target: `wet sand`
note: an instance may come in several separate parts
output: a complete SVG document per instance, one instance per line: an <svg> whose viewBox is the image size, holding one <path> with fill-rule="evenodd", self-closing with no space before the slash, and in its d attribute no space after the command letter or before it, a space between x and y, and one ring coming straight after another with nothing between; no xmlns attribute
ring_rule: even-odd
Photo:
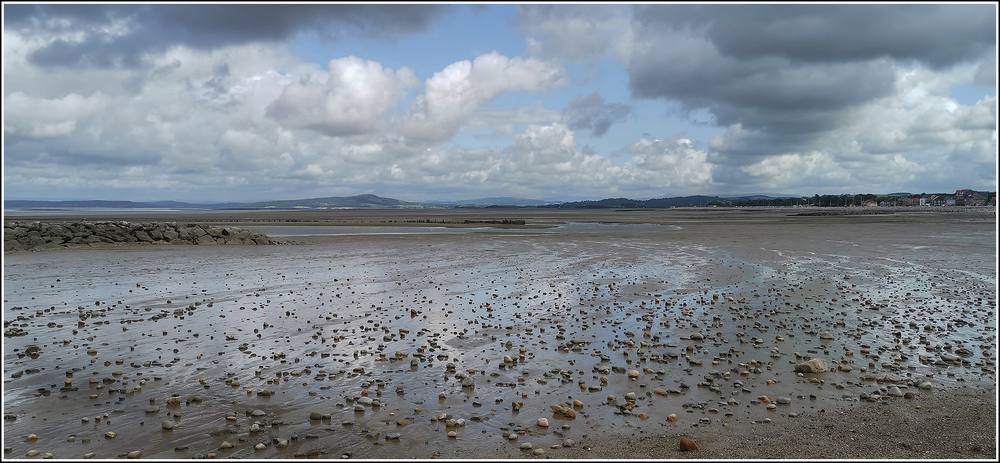
<svg viewBox="0 0 1000 463"><path fill-rule="evenodd" d="M987 212L898 214L873 216L787 217L788 211L576 211L474 210L446 220L470 217L526 218L535 227L578 221L668 224L672 227L622 226L466 233L295 237L301 245L249 247L186 246L64 250L5 255L4 328L25 331L4 337L4 456L21 457L32 450L60 457L121 457L138 450L143 457L374 458L549 457L553 458L920 457L981 458L995 455L996 308L995 221ZM386 223L388 211L337 212L302 216L316 224ZM823 359L829 371L798 374L795 367L811 358ZM680 434L694 438L702 449L692 452L675 451ZM241 216L247 223L303 223L251 215Z"/></svg>
<svg viewBox="0 0 1000 463"><path fill-rule="evenodd" d="M615 459L620 458L665 459L882 459L963 459L996 460L996 412L995 389L960 388L926 397L924 403L916 405L906 402L861 403L843 408L805 414L796 419L794 428L761 424L756 426L712 426L694 431L665 427L659 434L632 439L604 438L591 440L587 447L576 447L565 453L565 458ZM681 436L694 436L701 447L699 451L682 451L677 448Z"/></svg>

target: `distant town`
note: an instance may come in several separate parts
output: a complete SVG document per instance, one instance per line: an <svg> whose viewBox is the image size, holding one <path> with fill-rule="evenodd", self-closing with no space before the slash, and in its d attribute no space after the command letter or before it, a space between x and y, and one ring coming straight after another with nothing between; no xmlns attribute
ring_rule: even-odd
<svg viewBox="0 0 1000 463"><path fill-rule="evenodd" d="M996 192L987 192L968 189L960 189L952 193L923 193L919 194L907 193L894 193L882 195L871 194L815 195L811 197L789 198L782 198L738 199L731 201L721 200L708 203L712 206L732 206L741 207L764 206L783 206L788 207L799 206L822 207L905 207L948 206L996 206Z"/></svg>

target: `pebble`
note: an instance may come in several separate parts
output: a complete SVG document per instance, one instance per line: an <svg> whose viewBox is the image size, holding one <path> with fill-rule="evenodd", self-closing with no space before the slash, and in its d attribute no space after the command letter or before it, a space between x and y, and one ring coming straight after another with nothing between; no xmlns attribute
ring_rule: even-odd
<svg viewBox="0 0 1000 463"><path fill-rule="evenodd" d="M545 428L549 427L549 423L547 419L545 418L538 418L537 422L537 426Z"/></svg>
<svg viewBox="0 0 1000 463"><path fill-rule="evenodd" d="M817 358L813 358L805 362L799 364L795 366L794 371L800 373L821 373L827 371L827 367L825 362L821 359Z"/></svg>
<svg viewBox="0 0 1000 463"><path fill-rule="evenodd" d="M685 436L680 438L679 443L679 449L682 451L691 451L698 450L699 446L695 440Z"/></svg>

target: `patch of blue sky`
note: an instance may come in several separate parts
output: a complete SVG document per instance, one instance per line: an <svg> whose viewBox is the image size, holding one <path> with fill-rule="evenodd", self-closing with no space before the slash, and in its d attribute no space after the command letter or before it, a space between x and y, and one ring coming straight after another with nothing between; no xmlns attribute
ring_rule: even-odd
<svg viewBox="0 0 1000 463"><path fill-rule="evenodd" d="M980 100L985 97L995 97L997 93L996 88L991 86L989 87L980 85L973 83L966 83L952 86L949 90L949 96L954 99L960 104L965 105L974 105Z"/></svg>

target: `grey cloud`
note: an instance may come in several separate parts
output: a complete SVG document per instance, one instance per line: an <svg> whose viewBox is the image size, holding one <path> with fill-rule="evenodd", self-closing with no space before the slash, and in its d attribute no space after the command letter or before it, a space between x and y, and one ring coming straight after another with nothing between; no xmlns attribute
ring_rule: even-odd
<svg viewBox="0 0 1000 463"><path fill-rule="evenodd" d="M995 50L991 53L989 53L987 58L979 64L974 78L974 82L979 85L986 87L996 87L996 68L997 64L996 57L996 52Z"/></svg>
<svg viewBox="0 0 1000 463"><path fill-rule="evenodd" d="M575 61L583 61L606 54L625 56L631 39L631 5L568 5L523 4L518 6L515 22L523 30L529 33L529 50L533 55Z"/></svg>
<svg viewBox="0 0 1000 463"><path fill-rule="evenodd" d="M271 42L288 39L300 32L312 31L333 39L346 32L362 32L369 35L388 37L423 30L442 8L434 5L304 5L248 4L244 5L8 5L5 9L7 27L27 35L53 35L69 33L83 33L83 39L79 41L57 38L47 45L33 52L29 58L35 64L45 66L66 66L81 65L101 67L119 66L130 67L139 65L146 53L161 51L173 45L184 45L198 49L211 49L216 47L262 41ZM109 33L116 25L125 27L118 35Z"/></svg>
<svg viewBox="0 0 1000 463"><path fill-rule="evenodd" d="M575 130L587 130L598 136L602 136L607 132L611 125L625 119L631 111L631 106L620 103L606 103L601 95L595 92L589 95L579 97L571 101L563 112L563 119L567 126Z"/></svg>
<svg viewBox="0 0 1000 463"><path fill-rule="evenodd" d="M741 123L767 126L768 121L757 118L738 119L742 111L753 110L760 112L798 111L805 112L843 109L891 93L896 78L892 63L883 61L855 63L793 65L782 59L766 59L739 61L714 54L709 50L691 50L653 47L635 59L630 67L630 87L636 96L649 98L666 97L685 103L689 108L706 107L712 109L721 124ZM792 122L810 114L792 114ZM774 114L777 123L781 123L782 114Z"/></svg>
<svg viewBox="0 0 1000 463"><path fill-rule="evenodd" d="M24 139L20 137L9 137L7 145L6 165L11 167L32 166L59 166L63 169L75 169L80 166L115 168L138 166L156 165L162 159L162 155L154 150L139 148L125 152L119 151L81 148L70 143L59 141L40 142L36 140Z"/></svg>
<svg viewBox="0 0 1000 463"><path fill-rule="evenodd" d="M655 6L639 6L635 16L646 28L673 27L704 31L722 54L742 59L780 56L794 61L809 62L854 61L884 58L899 60L916 60L935 67L941 67L977 57L994 46L996 25L994 5L685 5Z"/></svg>
<svg viewBox="0 0 1000 463"><path fill-rule="evenodd" d="M854 109L895 93L898 67L918 65L939 69L979 58L994 47L995 20L991 6L897 5L659 5L637 6L634 15L636 41L628 64L630 89L636 97L661 98L680 103L686 109L707 109L721 126L739 125L751 134L722 147L720 162L742 164L755 161L761 156L810 149L820 136L842 125Z"/></svg>
<svg viewBox="0 0 1000 463"><path fill-rule="evenodd" d="M896 75L893 63L886 60L837 63L793 63L786 59L769 57L740 60L721 55L712 43L703 38L675 32L657 32L657 36L644 38L650 45L634 55L629 68L630 87L635 97L662 98L678 102L688 110L703 108L709 110L718 124L725 126L739 124L745 128L761 132L757 143L744 145L740 154L754 156L772 153L778 145L790 145L791 141L809 142L813 136L835 127L845 116L845 111L872 100L889 95L894 91Z"/></svg>

